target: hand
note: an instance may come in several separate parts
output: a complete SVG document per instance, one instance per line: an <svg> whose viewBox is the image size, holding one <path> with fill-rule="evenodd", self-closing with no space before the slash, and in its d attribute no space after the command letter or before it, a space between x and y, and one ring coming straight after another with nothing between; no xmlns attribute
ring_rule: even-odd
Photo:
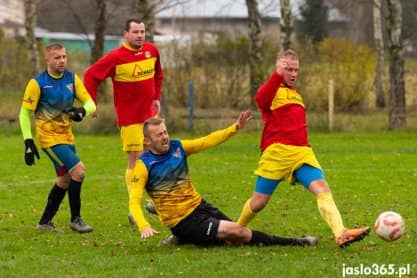
<svg viewBox="0 0 417 278"><path fill-rule="evenodd" d="M160 101L158 100L153 100L153 107L155 114L155 116L158 116L160 112Z"/></svg>
<svg viewBox="0 0 417 278"><path fill-rule="evenodd" d="M35 157L36 155L37 159L40 159L40 157L36 146L33 140L34 139L27 139L24 141L25 145L25 152L24 156L25 160L25 163L30 166L35 164Z"/></svg>
<svg viewBox="0 0 417 278"><path fill-rule="evenodd" d="M281 75L285 72L284 71L288 68L288 63L286 58L279 58L281 59L277 59L276 64L276 72Z"/></svg>
<svg viewBox="0 0 417 278"><path fill-rule="evenodd" d="M74 121L79 122L84 118L86 114L86 109L85 111L84 107L74 107L69 110L68 111L69 114L71 119Z"/></svg>
<svg viewBox="0 0 417 278"><path fill-rule="evenodd" d="M156 234L159 234L159 232L150 227L146 228L141 232L141 238L145 239L150 237Z"/></svg>
<svg viewBox="0 0 417 278"><path fill-rule="evenodd" d="M247 111L242 112L239 117L237 121L236 122L236 128L239 130L243 129L246 125L251 119L252 118L252 114L250 110L245 110Z"/></svg>

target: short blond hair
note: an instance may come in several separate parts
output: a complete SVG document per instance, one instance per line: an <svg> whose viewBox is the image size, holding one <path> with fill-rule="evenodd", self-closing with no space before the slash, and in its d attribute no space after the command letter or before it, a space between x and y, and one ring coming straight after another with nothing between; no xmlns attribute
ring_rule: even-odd
<svg viewBox="0 0 417 278"><path fill-rule="evenodd" d="M294 60L298 60L298 56L295 51L291 49L287 49L287 50L280 51L278 54L277 58L278 60L282 58L290 58Z"/></svg>
<svg viewBox="0 0 417 278"><path fill-rule="evenodd" d="M149 118L144 122L143 131L144 137L149 137L149 126L157 126L165 122L166 121L162 118Z"/></svg>
<svg viewBox="0 0 417 278"><path fill-rule="evenodd" d="M54 43L48 44L45 48L47 52L49 52L53 50L56 50L65 49L65 48L62 44L55 42Z"/></svg>

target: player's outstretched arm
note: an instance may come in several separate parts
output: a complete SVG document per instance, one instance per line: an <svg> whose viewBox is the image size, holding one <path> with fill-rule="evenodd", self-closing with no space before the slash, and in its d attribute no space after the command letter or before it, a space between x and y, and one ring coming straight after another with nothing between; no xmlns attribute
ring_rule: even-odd
<svg viewBox="0 0 417 278"><path fill-rule="evenodd" d="M199 152L218 145L226 141L234 135L240 130L243 129L250 120L252 118L252 114L250 110L248 110L241 113L238 118L236 122L230 126L224 129L215 131L206 136L191 140L180 140L187 155Z"/></svg>

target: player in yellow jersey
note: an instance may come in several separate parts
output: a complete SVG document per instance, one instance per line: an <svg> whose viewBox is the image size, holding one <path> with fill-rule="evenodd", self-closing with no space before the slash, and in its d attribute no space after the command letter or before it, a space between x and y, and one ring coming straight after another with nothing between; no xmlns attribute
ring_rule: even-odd
<svg viewBox="0 0 417 278"><path fill-rule="evenodd" d="M128 182L129 192L129 208L137 224L142 238L148 238L158 233L145 219L140 205L144 190L151 197L160 220L163 225L169 228L179 242L200 245L244 244L253 245L287 245L304 246L315 245L317 241L314 237L298 238L285 238L251 230L234 222L219 210L204 200L192 184L187 162L187 156L218 145L226 141L240 130L243 129L252 116L250 111L244 111L239 117L236 123L225 129L214 132L204 137L192 140L170 140L165 124L162 119L153 118L144 122L144 145L146 150L137 162L131 178Z"/></svg>
<svg viewBox="0 0 417 278"><path fill-rule="evenodd" d="M52 219L56 213L66 193L68 193L71 215L70 228L80 233L90 232L94 229L83 221L80 214L81 204L81 187L85 174L85 167L76 153L74 142L74 136L72 132L72 121L80 121L86 116L94 112L96 108L95 104L88 93L79 77L66 69L67 61L66 50L62 44L54 43L46 47L46 60L47 69L28 82L24 95L19 118L25 146L25 161L28 166L35 164L35 157L39 159L39 154L31 133L31 114L34 113L37 139L39 145L52 162L57 175L55 183L49 194L46 206L37 228L41 230L56 231ZM75 98L83 104L79 107L74 107Z"/></svg>

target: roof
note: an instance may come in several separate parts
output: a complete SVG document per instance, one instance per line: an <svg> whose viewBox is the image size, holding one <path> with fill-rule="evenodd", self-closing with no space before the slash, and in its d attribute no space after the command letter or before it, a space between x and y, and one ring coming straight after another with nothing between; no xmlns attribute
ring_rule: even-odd
<svg viewBox="0 0 417 278"><path fill-rule="evenodd" d="M167 9L162 9L156 16L157 18L178 17L189 17L212 18L226 17L241 18L247 18L248 16L247 8L245 0L237 0L233 1L227 0L190 0L183 3L184 4L177 5ZM279 0L259 0L258 7L263 17L279 17L280 13L279 4Z"/></svg>
<svg viewBox="0 0 417 278"><path fill-rule="evenodd" d="M245 0L187 0L182 3L166 9L162 8L161 11L156 14L156 18L223 18L247 18L248 14L246 2ZM262 17L280 18L281 14L279 0L258 0L258 8ZM346 21L349 19L336 8L327 1L324 2L329 8L329 21ZM298 9L304 2L304 0L292 0L292 14L298 19L300 18Z"/></svg>

